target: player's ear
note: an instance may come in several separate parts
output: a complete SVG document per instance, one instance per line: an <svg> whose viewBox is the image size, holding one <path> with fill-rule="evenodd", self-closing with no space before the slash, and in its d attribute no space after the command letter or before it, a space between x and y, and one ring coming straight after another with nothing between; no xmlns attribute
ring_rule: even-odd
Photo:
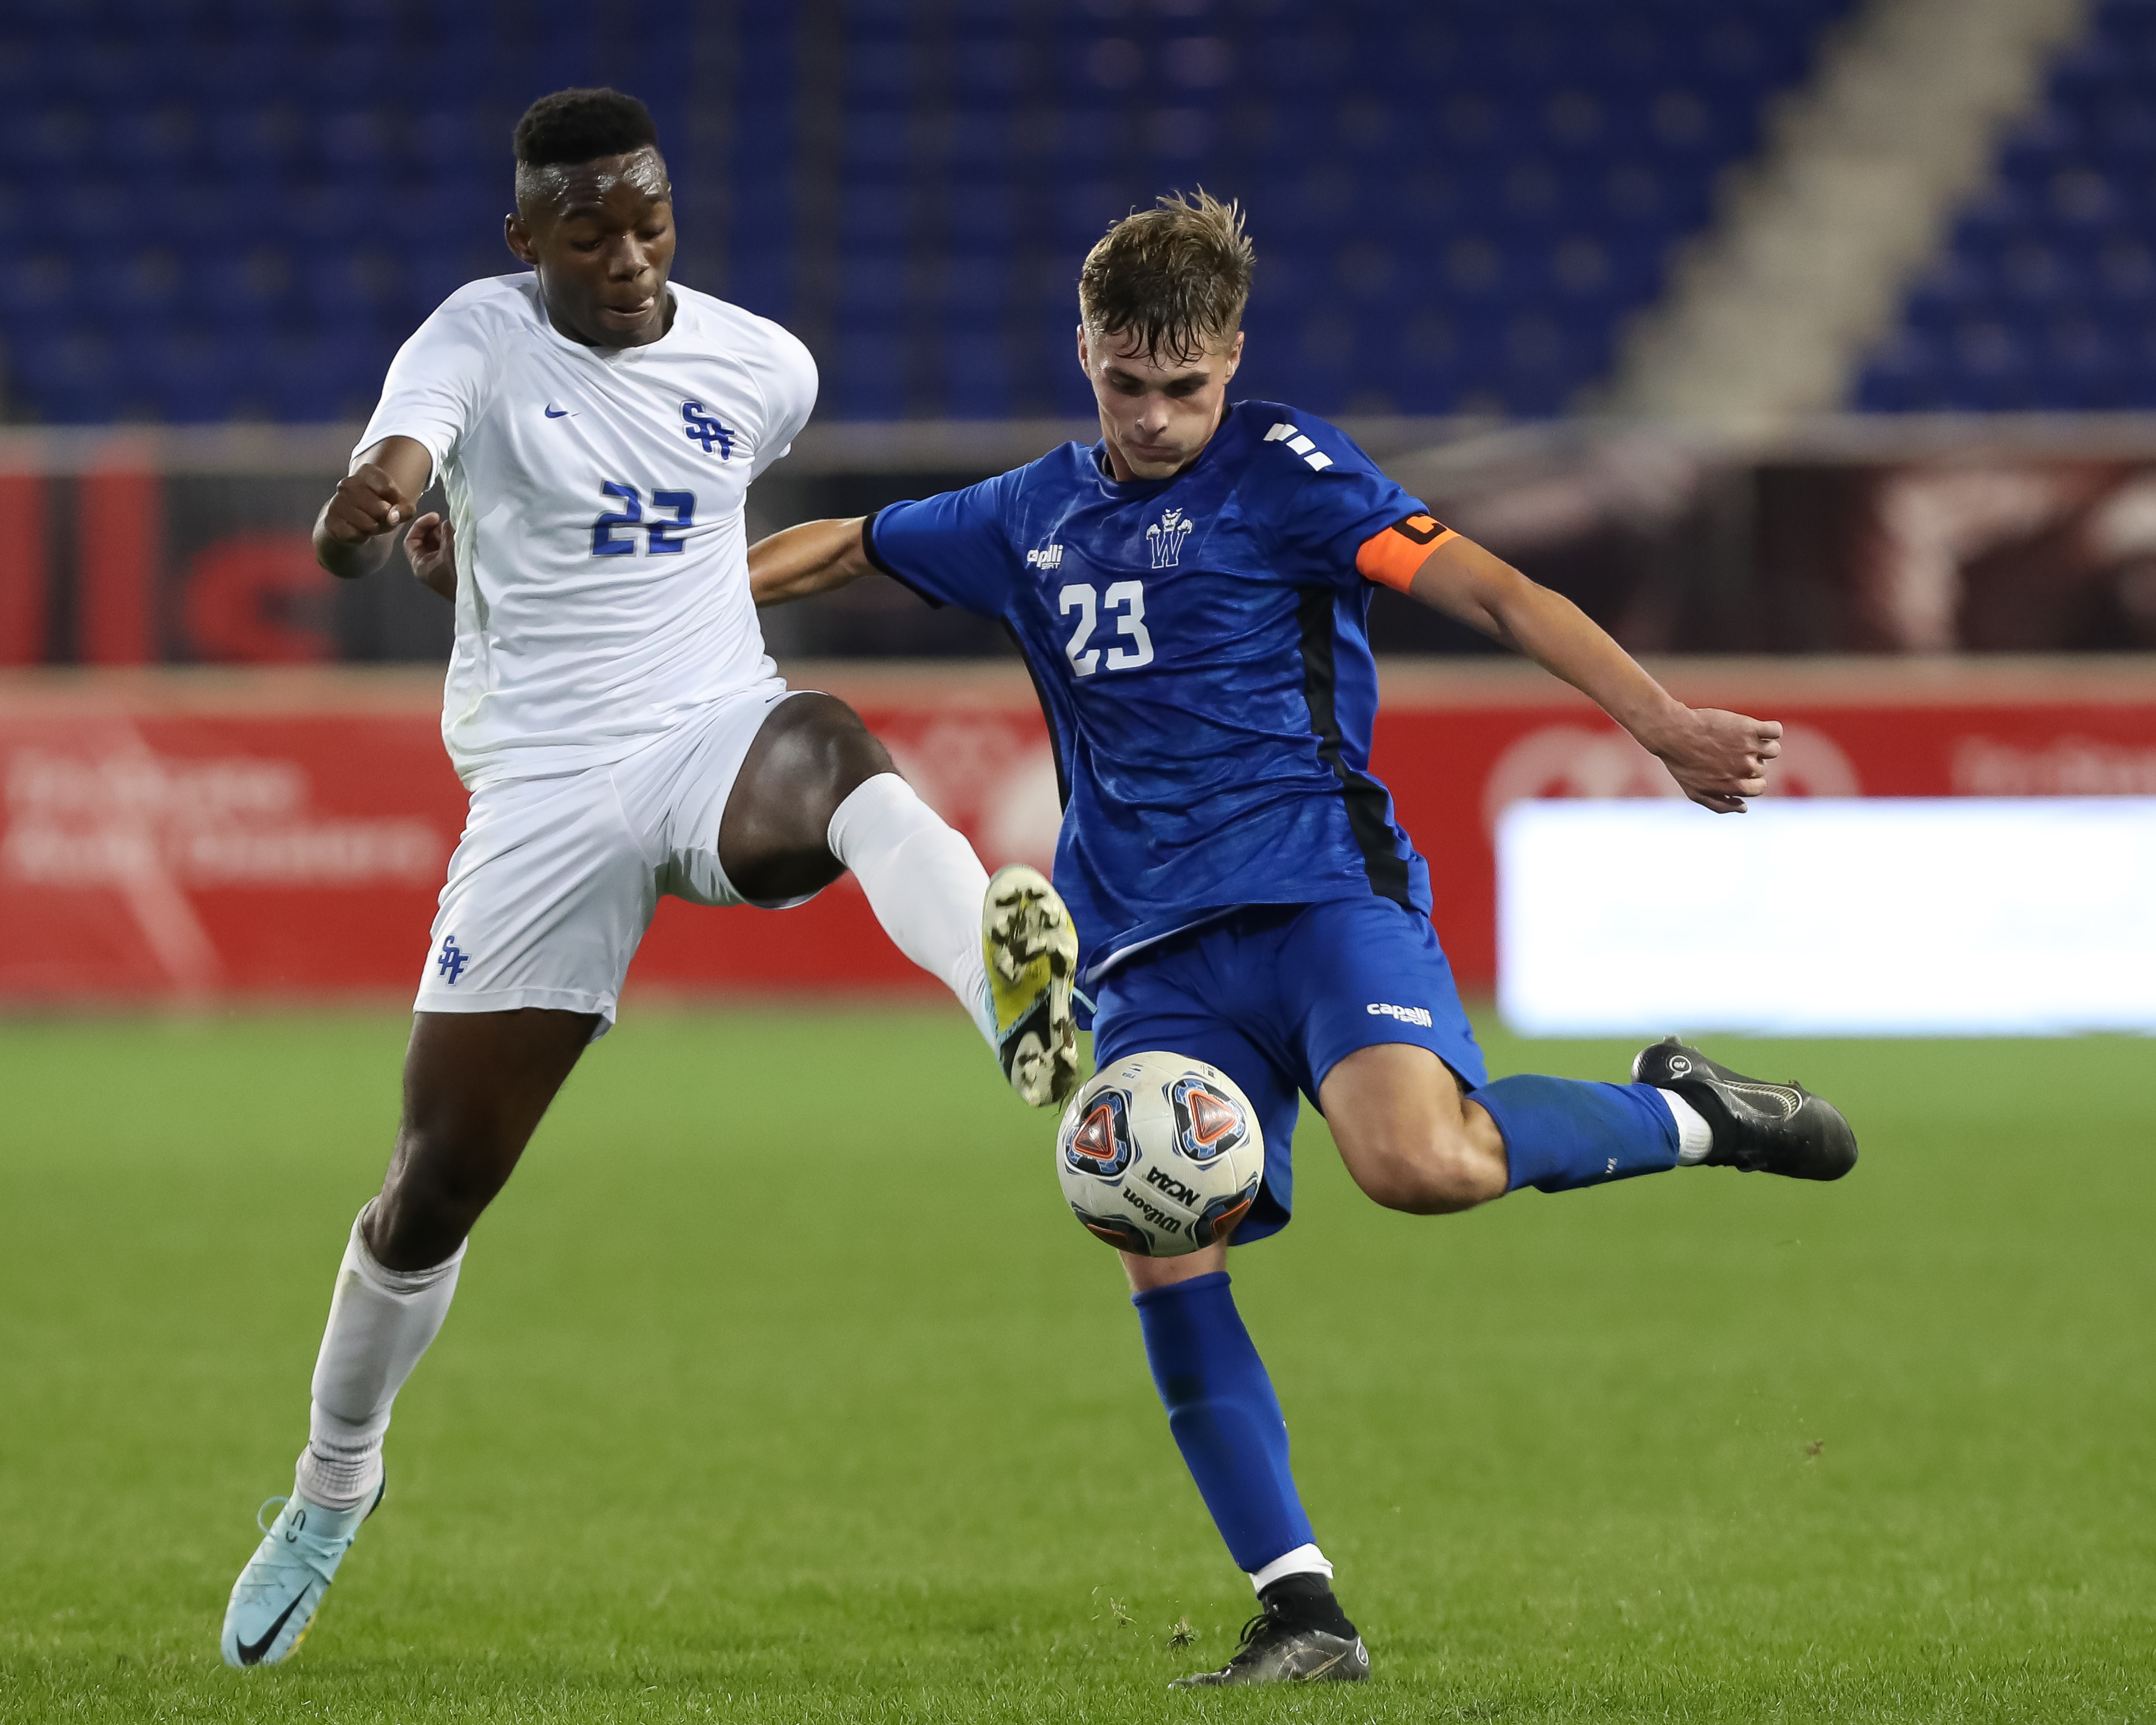
<svg viewBox="0 0 2156 1725"><path fill-rule="evenodd" d="M511 213L505 220L505 239L508 248L521 262L536 268L538 263L536 247L529 225L520 213Z"/></svg>
<svg viewBox="0 0 2156 1725"><path fill-rule="evenodd" d="M1077 354L1081 371L1090 377L1091 373L1090 350L1086 328L1081 321L1076 330Z"/></svg>
<svg viewBox="0 0 2156 1725"><path fill-rule="evenodd" d="M1232 378L1239 367L1244 348L1245 332L1240 328L1236 332L1228 350L1225 370L1223 376L1224 382Z"/></svg>

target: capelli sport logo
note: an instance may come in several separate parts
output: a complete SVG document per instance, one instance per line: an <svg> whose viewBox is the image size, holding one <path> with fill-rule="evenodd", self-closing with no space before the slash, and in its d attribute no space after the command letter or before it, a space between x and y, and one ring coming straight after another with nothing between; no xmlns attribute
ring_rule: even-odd
<svg viewBox="0 0 2156 1725"><path fill-rule="evenodd" d="M1052 544L1027 551L1025 561L1028 566L1045 572L1060 568L1063 560L1065 547L1060 544Z"/></svg>
<svg viewBox="0 0 2156 1725"><path fill-rule="evenodd" d="M1429 1029L1433 1026L1433 1015L1428 1009L1382 1003L1371 1003L1365 1007L1368 1015L1389 1017L1403 1023Z"/></svg>

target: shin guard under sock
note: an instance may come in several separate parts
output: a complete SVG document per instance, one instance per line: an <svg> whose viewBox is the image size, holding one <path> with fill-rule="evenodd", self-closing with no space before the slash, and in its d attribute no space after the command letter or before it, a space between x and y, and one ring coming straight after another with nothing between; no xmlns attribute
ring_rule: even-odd
<svg viewBox="0 0 2156 1725"><path fill-rule="evenodd" d="M1235 1563L1254 1576L1301 1548L1309 1548L1303 1569L1329 1574L1290 1474L1287 1430L1270 1379L1235 1307L1224 1271L1135 1294L1148 1361L1178 1446Z"/></svg>
<svg viewBox="0 0 2156 1725"><path fill-rule="evenodd" d="M843 799L829 824L827 841L833 855L855 875L886 933L911 961L945 983L993 1047L998 1039L982 944L982 918L989 877L968 842L925 803L901 777L892 773L875 775Z"/></svg>
<svg viewBox="0 0 2156 1725"><path fill-rule="evenodd" d="M1486 1110L1503 1137L1508 1163L1508 1190L1530 1184L1547 1193L1573 1189L1666 1170L1678 1165L1679 1138L1676 1123L1659 1091L1646 1085L1620 1085L1523 1075L1502 1078L1473 1091L1471 1100Z"/></svg>
<svg viewBox="0 0 2156 1725"><path fill-rule="evenodd" d="M310 1440L298 1462L297 1484L304 1497L328 1509L352 1508L372 1496L382 1478L382 1447L396 1395L442 1326L453 1296L467 1242L441 1264L413 1272L391 1271L374 1259L362 1236L365 1208L354 1224L342 1262L312 1382Z"/></svg>

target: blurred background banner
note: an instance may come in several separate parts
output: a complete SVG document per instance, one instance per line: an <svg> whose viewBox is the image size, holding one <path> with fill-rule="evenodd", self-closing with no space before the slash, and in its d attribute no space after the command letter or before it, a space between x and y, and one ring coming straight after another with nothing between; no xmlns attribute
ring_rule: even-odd
<svg viewBox="0 0 2156 1725"><path fill-rule="evenodd" d="M415 987L444 869L462 824L464 796L439 747L437 680L422 672L313 672L20 677L1 690L0 1002L389 992ZM1777 798L2156 797L2156 692L2137 660L1673 661L1658 666L1676 693L1698 704L1746 703L1787 725ZM1440 932L1464 987L1483 993L1498 978L1496 835L1507 809L1527 799L1676 798L1661 767L1588 703L1528 666L1441 662L1387 665L1374 762L1430 860ZM1060 820L1055 768L1032 687L1019 666L885 667L828 661L785 666L794 685L829 689L856 706L913 783L988 857L1049 862ZM716 914L665 901L631 973L638 988L935 989L882 937L850 876L804 909ZM1655 839L1729 824L1681 803ZM1568 928L1561 899L1543 894L1515 905ZM1742 927L1715 923L1737 954L1748 951ZM1640 900L1643 916L1677 890L1665 885Z"/></svg>
<svg viewBox="0 0 2156 1725"><path fill-rule="evenodd" d="M679 279L783 321L811 346L823 375L817 420L750 497L750 533L964 485L1096 430L1072 350L1077 265L1108 222L1193 185L1244 202L1260 258L1240 391L1334 418L1447 521L1573 599L1688 697L1782 717L1792 728L1778 792L1828 798L2149 796L2156 784L2156 0L798 0L653 8L637 0L24 0L0 16L0 997L12 1002L408 988L462 804L434 729L451 613L402 570L338 584L315 569L306 535L402 340L461 282L516 269L501 241L516 116L550 89L612 82L652 105L675 184ZM1667 778L1591 709L1465 629L1384 590L1371 616L1388 686L1376 761L1438 875L1440 930L1471 988L1497 978L1495 824L1518 798L1669 796ZM1003 631L870 581L765 620L788 670L857 700L917 783L993 857L1046 856L1057 816L1038 708ZM662 910L635 973L668 987L913 986L846 883L788 918Z"/></svg>
<svg viewBox="0 0 2156 1725"><path fill-rule="evenodd" d="M1682 809L1640 803L1522 803L1507 811L1500 829L1503 962L1498 999L1509 1027L1526 1035L1653 1034L1675 1026L1779 1035L2030 1035L2093 1031L2156 1031L2156 798L1762 802L1742 820L1692 820Z"/></svg>

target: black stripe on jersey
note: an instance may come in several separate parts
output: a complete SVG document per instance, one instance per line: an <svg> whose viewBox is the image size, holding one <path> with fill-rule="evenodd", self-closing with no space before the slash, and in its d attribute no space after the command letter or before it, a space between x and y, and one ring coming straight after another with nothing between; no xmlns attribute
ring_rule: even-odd
<svg viewBox="0 0 2156 1725"><path fill-rule="evenodd" d="M1335 703L1336 673L1334 655L1335 594L1330 588L1304 590L1296 613L1304 665L1306 699L1322 757L1340 783L1352 832L1363 856L1373 892L1411 909L1410 877L1407 860L1396 853L1392 829L1386 814L1387 793L1376 782L1348 767L1342 754L1343 737L1337 719Z"/></svg>
<svg viewBox="0 0 2156 1725"><path fill-rule="evenodd" d="M881 511L875 511L864 519L862 530L863 547L865 556L874 567L907 588L933 608L944 608L945 602L920 588L888 563L880 553L875 542L874 530L876 516Z"/></svg>

